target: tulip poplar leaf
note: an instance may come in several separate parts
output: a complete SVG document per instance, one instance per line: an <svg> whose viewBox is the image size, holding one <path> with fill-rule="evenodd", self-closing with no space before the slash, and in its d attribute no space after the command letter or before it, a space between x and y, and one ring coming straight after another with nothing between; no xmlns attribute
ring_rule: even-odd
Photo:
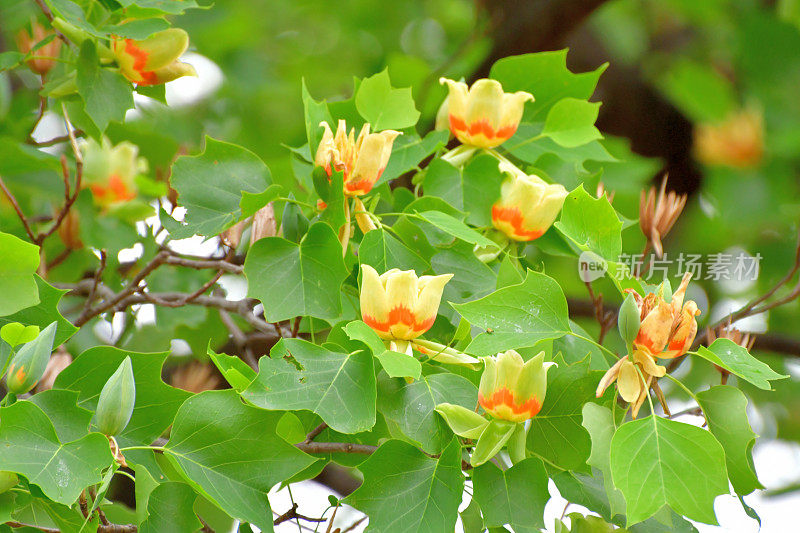
<svg viewBox="0 0 800 533"><path fill-rule="evenodd" d="M0 316L10 315L39 303L40 299L38 288L34 276L39 266L39 248L13 235L0 232L0 256L4 259L0 265Z"/></svg>
<svg viewBox="0 0 800 533"><path fill-rule="evenodd" d="M566 67L567 49L563 50L517 55L500 59L491 68L490 77L501 82L506 92L525 91L534 95L536 101L527 103L523 121L543 122L549 111L556 103L567 97L586 100L592 96L600 76L608 66L606 62L593 71L582 73L573 73Z"/></svg>
<svg viewBox="0 0 800 533"><path fill-rule="evenodd" d="M599 514L607 521L611 522L612 516L604 484L604 477L602 473L595 469L592 475L576 472L565 471L556 473L552 478L561 496L571 502L593 510Z"/></svg>
<svg viewBox="0 0 800 533"><path fill-rule="evenodd" d="M231 387L240 392L246 389L255 378L257 374L255 370L246 363L239 357L216 353L209 347L207 347L207 354L213 363Z"/></svg>
<svg viewBox="0 0 800 533"><path fill-rule="evenodd" d="M594 126L599 112L600 103L592 103L572 98L565 98L558 102L550 109L541 135L551 138L560 145L566 148L574 148L602 138L601 132Z"/></svg>
<svg viewBox="0 0 800 533"><path fill-rule="evenodd" d="M187 9L199 7L195 0L115 0L124 7L136 6L145 10L154 10L162 13L175 15L184 13Z"/></svg>
<svg viewBox="0 0 800 533"><path fill-rule="evenodd" d="M545 506L550 498L548 487L548 475L541 460L537 458L529 458L513 465L510 469L503 471L490 461L474 469L473 475L474 498L479 504L483 514L485 526L498 527L508 524L518 533L534 533L545 527L543 515Z"/></svg>
<svg viewBox="0 0 800 533"><path fill-rule="evenodd" d="M394 142L391 156L384 171L374 186L382 184L416 168L421 161L447 144L449 136L449 131L433 131L421 138L415 134L407 133L396 138Z"/></svg>
<svg viewBox="0 0 800 533"><path fill-rule="evenodd" d="M624 495L627 503L627 526L641 522L652 516L666 505L679 514L700 522L716 525L717 521L714 511L714 501L716 496L729 493L724 449L710 432L695 426L651 415L646 418L628 422L619 427L611 440L610 453L610 466L614 483Z"/></svg>
<svg viewBox="0 0 800 533"><path fill-rule="evenodd" d="M330 427L339 432L351 434L366 431L374 426L376 418L375 404L376 390L372 354L362 349L349 354L336 352L300 339L282 339L270 350L270 357L262 357L259 361L259 373L241 396L260 408L272 410L307 410L318 414Z"/></svg>
<svg viewBox="0 0 800 533"><path fill-rule="evenodd" d="M562 234L570 240L582 251L592 251L608 261L618 261L622 248L622 223L614 209L608 201L607 197L593 198L580 185L566 197L560 219L554 225Z"/></svg>
<svg viewBox="0 0 800 533"><path fill-rule="evenodd" d="M197 234L208 237L215 236L241 218L242 212L241 204L245 192L255 195L262 195L272 183L269 170L259 157L245 148L206 137L205 151L196 156L181 156L174 163L170 180L172 187L178 192L180 205L187 209L184 223L179 230L171 232L173 238L184 238Z"/></svg>
<svg viewBox="0 0 800 533"><path fill-rule="evenodd" d="M165 454L180 470L193 487L232 517L254 524L263 531L273 531L273 517L267 495L273 486L311 465L316 459L302 452L277 435L275 428L282 415L245 405L234 390L208 391L193 396L182 405L175 418L169 441L165 447Z"/></svg>
<svg viewBox="0 0 800 533"><path fill-rule="evenodd" d="M711 432L722 445L725 451L728 474L736 494L746 495L757 489L763 488L757 477L753 462L752 451L756 438L748 420L746 409L748 401L744 394L737 388L723 385L713 387L697 394L698 401L702 409Z"/></svg>
<svg viewBox="0 0 800 533"><path fill-rule="evenodd" d="M452 236L469 243L494 249L499 248L497 244L469 227L458 219L441 211L424 211L416 214L427 222L435 226L446 233Z"/></svg>
<svg viewBox="0 0 800 533"><path fill-rule="evenodd" d="M701 346L695 353L701 357L715 364L763 390L771 390L770 381L790 377L786 375L781 375L774 371L765 363L755 358L743 347L728 339L721 338L716 340L707 348Z"/></svg>
<svg viewBox="0 0 800 533"><path fill-rule="evenodd" d="M321 122L327 122L334 132L337 126L332 119L331 114L325 101L315 101L308 91L305 79L302 80L302 99L304 107L305 123L309 149L312 159L318 148L319 143L322 137L324 129L320 126Z"/></svg>
<svg viewBox="0 0 800 533"><path fill-rule="evenodd" d="M80 55L78 60L76 81L78 92L83 100L85 112L94 123L100 132L104 132L111 121L122 122L128 109L134 106L131 83L118 72L101 66L95 44L92 39L85 39L80 47Z"/></svg>
<svg viewBox="0 0 800 533"><path fill-rule="evenodd" d="M477 388L464 377L448 373L441 373L425 376L410 383L401 378L391 378L384 374L378 376L378 409L389 422L395 425L400 432L413 442L417 443L427 453L439 453L445 447L452 437L453 433L447 424L435 411L436 406L443 403L453 404L474 410L477 404Z"/></svg>
<svg viewBox="0 0 800 533"><path fill-rule="evenodd" d="M610 515L625 514L625 500L621 492L613 485L610 467L610 443L616 429L611 409L592 403L585 403L582 409L582 425L589 433L591 440L591 453L587 460L588 464L602 472L603 488L609 503Z"/></svg>
<svg viewBox="0 0 800 533"><path fill-rule="evenodd" d="M372 127L372 131L379 131L389 129L403 129L416 125L421 113L415 107L410 87L399 89L392 88L387 68L384 71L362 80L355 94L355 104L359 113Z"/></svg>
<svg viewBox="0 0 800 533"><path fill-rule="evenodd" d="M56 502L71 507L85 487L102 482L102 471L112 464L113 459L106 436L98 433L91 433L78 440L62 443L58 438L55 428L45 413L32 402L21 401L0 410L0 447L4 450L0 457L0 470L22 473L32 484L37 485L47 497Z"/></svg>
<svg viewBox="0 0 800 533"><path fill-rule="evenodd" d="M84 351L65 369L56 378L54 388L71 390L79 392L78 406L95 411L100 393L107 380L117 369L126 357L130 356L134 375L136 394L133 413L127 426L116 438L120 446L133 445L150 445L171 424L177 410L190 393L167 385L161 380L162 366L168 353L137 353L108 346L98 346Z"/></svg>
<svg viewBox="0 0 800 533"><path fill-rule="evenodd" d="M547 392L540 411L531 421L527 442L528 449L565 470L587 471L586 462L590 455L591 440L586 428L582 426L583 415L582 410L586 403L595 400L595 391L603 372L589 370L589 358L568 366L560 355L555 359L559 366L551 368L548 372Z"/></svg>
<svg viewBox="0 0 800 533"><path fill-rule="evenodd" d="M454 308L471 324L485 329L484 333L479 334L469 345L465 352L483 356L493 355L511 348L515 349L531 346L544 339L557 339L570 332L566 299L560 286L554 279L544 274L528 270L526 278L521 284L509 286L498 290L480 299L462 304L453 304Z"/></svg>
<svg viewBox="0 0 800 533"><path fill-rule="evenodd" d="M93 415L91 411L77 405L79 396L77 392L64 390L52 389L36 393L27 400L37 405L47 416L51 420L60 442L69 442L80 439L89 433L89 425Z"/></svg>
<svg viewBox="0 0 800 533"><path fill-rule="evenodd" d="M414 270L419 273L427 271L430 267L429 263L416 252L408 247L382 228L366 232L359 246L359 259L361 263L370 265L380 273L385 272L393 268L397 268L401 270Z"/></svg>
<svg viewBox="0 0 800 533"><path fill-rule="evenodd" d="M348 274L342 258L342 246L330 225L319 222L311 226L299 245L278 237L260 239L251 248L244 262L244 273L248 281L248 296L256 298L262 302L266 321L277 322L300 316L311 316L324 319L337 317L341 312L340 288Z"/></svg>
<svg viewBox="0 0 800 533"><path fill-rule="evenodd" d="M0 325L16 322L29 326L37 326L41 329L53 322L57 322L57 327L54 344L61 345L79 329L61 315L58 309L59 303L64 294L70 291L55 288L39 276L34 274L39 299L38 303L8 316L0 317ZM2 287L2 280L0 280L0 287Z"/></svg>
<svg viewBox="0 0 800 533"><path fill-rule="evenodd" d="M169 481L156 486L149 495L147 502L147 517L139 526L138 531L142 533L161 533L167 531L198 531L202 525L195 514L193 508L197 496L193 488L183 482Z"/></svg>
<svg viewBox="0 0 800 533"><path fill-rule="evenodd" d="M461 471L461 449L457 439L453 438L437 458L431 458L410 444L395 439L387 442L358 467L364 476L364 484L342 501L365 513L370 517L369 531L376 533L437 533L454 530L465 479Z"/></svg>

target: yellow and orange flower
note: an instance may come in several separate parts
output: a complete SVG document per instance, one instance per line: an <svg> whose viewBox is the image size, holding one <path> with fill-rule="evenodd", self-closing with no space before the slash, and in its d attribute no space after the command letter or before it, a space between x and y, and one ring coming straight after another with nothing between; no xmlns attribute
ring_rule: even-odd
<svg viewBox="0 0 800 533"><path fill-rule="evenodd" d="M25 62L32 71L42 76L46 75L55 65L55 60L59 55L62 41L58 38L54 38L48 43L42 46L33 52L33 57ZM16 39L19 50L24 54L30 53L32 49L50 35L55 33L50 30L46 30L39 22L33 22L31 28L31 33L24 29L18 33Z"/></svg>
<svg viewBox="0 0 800 533"><path fill-rule="evenodd" d="M496 418L513 422L522 422L537 415L541 408L545 398L547 383L547 370L556 363L544 362L544 351L525 362L519 353L512 349L494 356L482 358L485 366L480 382L478 399L481 406L487 413Z"/></svg>
<svg viewBox="0 0 800 533"><path fill-rule="evenodd" d="M113 52L122 73L128 80L142 86L159 85L187 75L196 75L196 71L191 65L178 61L179 57L186 51L189 43L189 36L184 30L177 28L171 28L155 33L143 40L113 37L111 43Z"/></svg>
<svg viewBox="0 0 800 533"><path fill-rule="evenodd" d="M478 79L470 88L464 83L440 77L440 83L448 85L449 93L447 100L447 113L450 130L462 143L482 148L493 148L503 143L514 135L522 118L525 101L534 101L533 95L523 91L505 93L500 82L490 79Z"/></svg>
<svg viewBox="0 0 800 533"><path fill-rule="evenodd" d="M686 272L683 277L679 288L673 293L671 302L667 303L663 296L663 285L658 293L651 293L643 298L637 293L631 289L626 290L633 295L640 312L641 324L634 343L637 349L644 350L653 357L666 358L670 359L682 356L690 349L696 335L698 326L695 317L701 313L695 302L691 300L684 303L685 292L692 276L691 272Z"/></svg>
<svg viewBox="0 0 800 533"><path fill-rule="evenodd" d="M647 396L647 392L652 386L660 397L658 398L663 400L656 378L663 377L666 373L666 368L656 363L654 356L643 350L634 350L632 362L628 357L623 357L605 373L597 388L596 393L597 398L603 395L607 387L616 381L620 396L626 401L632 404L632 417L635 419Z"/></svg>
<svg viewBox="0 0 800 533"><path fill-rule="evenodd" d="M110 140L103 138L102 143L98 143L92 139L85 141L81 147L83 155L83 185L91 190L96 204L106 207L135 199L137 192L134 180L137 174L146 170L146 163L144 159L138 157L138 147L126 141L112 147Z"/></svg>
<svg viewBox="0 0 800 533"><path fill-rule="evenodd" d="M365 123L356 139L354 127L347 134L345 120L339 120L335 136L327 122L321 122L320 126L325 129L315 156L315 165L322 167L330 178L334 170L344 172L344 193L348 196L358 196L368 193L383 173L391 155L394 140L401 132L390 130L370 133L370 125Z"/></svg>
<svg viewBox="0 0 800 533"><path fill-rule="evenodd" d="M726 166L736 168L746 168L758 165L762 160L764 153L764 135L763 116L758 110L747 109L735 113L722 123L716 124L702 124L697 126L694 137L695 152L699 160L705 164Z"/></svg>
<svg viewBox="0 0 800 533"><path fill-rule="evenodd" d="M546 232L556 219L568 193L561 184L548 184L536 175L527 175L509 162L501 162L498 168L508 175L501 188L501 199L492 206L492 220L494 227L501 231L511 239L519 241L530 241L538 238Z"/></svg>
<svg viewBox="0 0 800 533"><path fill-rule="evenodd" d="M414 339L431 328L436 318L444 287L454 274L446 274L435 276L417 276L413 270L403 271L392 269L381 275L369 265L362 264L362 284L360 294L360 301L362 320L369 326L383 339L408 341Z"/></svg>

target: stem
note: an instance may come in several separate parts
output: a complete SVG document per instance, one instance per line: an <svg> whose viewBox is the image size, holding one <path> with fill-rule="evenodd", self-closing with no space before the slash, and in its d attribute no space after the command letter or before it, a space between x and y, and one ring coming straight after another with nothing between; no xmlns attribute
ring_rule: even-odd
<svg viewBox="0 0 800 533"><path fill-rule="evenodd" d="M676 378L670 374L665 374L665 377L667 377L680 387L682 389L699 405L699 402L695 394L690 390L680 381Z"/></svg>
<svg viewBox="0 0 800 533"><path fill-rule="evenodd" d="M651 415L655 416L654 408L648 384L646 379L645 379L641 369L640 369L638 365L634 364L634 368L636 369L639 376L642 381L642 386L645 387L645 392L651 411Z"/></svg>

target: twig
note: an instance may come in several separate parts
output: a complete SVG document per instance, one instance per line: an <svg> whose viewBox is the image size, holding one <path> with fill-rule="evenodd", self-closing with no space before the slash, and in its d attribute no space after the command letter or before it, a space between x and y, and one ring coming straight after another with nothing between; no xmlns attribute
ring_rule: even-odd
<svg viewBox="0 0 800 533"><path fill-rule="evenodd" d="M326 429L328 428L328 425L324 422L315 427L311 432L308 433L304 442L306 444L310 443L320 434Z"/></svg>
<svg viewBox="0 0 800 533"><path fill-rule="evenodd" d="M202 526L201 530L205 533L215 533L214 531L204 519L198 515L196 515L199 521L201 522Z"/></svg>
<svg viewBox="0 0 800 533"><path fill-rule="evenodd" d="M252 351L247 345L247 337L241 329L236 324L228 312L223 309L217 309L220 316L221 321L229 331L233 340L237 347L241 352L245 360L253 369L258 370L258 363Z"/></svg>
<svg viewBox="0 0 800 533"><path fill-rule="evenodd" d="M304 442L296 445L297 448L307 453L315 453L319 454L334 453L341 453L372 454L377 450L377 446L340 442Z"/></svg>
<svg viewBox="0 0 800 533"><path fill-rule="evenodd" d="M295 339L298 335L301 319L302 317L299 316L294 319L293 328L292 326L291 336Z"/></svg>
<svg viewBox="0 0 800 533"><path fill-rule="evenodd" d="M36 242L37 238L31 228L28 220L22 211L17 200L5 184L4 180L0 176L0 188L3 192L11 204L22 224L27 234L32 241Z"/></svg>
<svg viewBox="0 0 800 533"><path fill-rule="evenodd" d="M45 141L36 141L30 138L25 142L28 144L34 146L38 148L48 147L65 142L70 141L70 137L69 133L64 135L58 136ZM81 137L86 134L81 130L77 129L73 131L75 137Z"/></svg>
<svg viewBox="0 0 800 533"><path fill-rule="evenodd" d="M345 529L340 532L341 533L347 533L354 530L357 527L369 517L365 515L349 526Z"/></svg>
<svg viewBox="0 0 800 533"><path fill-rule="evenodd" d="M184 297L183 299L175 301L161 301L147 293L142 291L142 294L153 303L161 306L173 308L181 307L186 305L200 296L204 293L217 282L224 272L223 270L219 270L215 275L215 276L194 292Z"/></svg>
<svg viewBox="0 0 800 533"><path fill-rule="evenodd" d="M176 266L183 266L199 270L202 269L215 269L234 274L243 274L243 267L230 262L224 259L189 259L173 255L168 255L165 260L165 264ZM173 254L169 250L168 253Z"/></svg>
<svg viewBox="0 0 800 533"><path fill-rule="evenodd" d="M72 252L72 248L66 248L57 256L51 261L47 262L46 269L48 271L63 262Z"/></svg>
<svg viewBox="0 0 800 533"><path fill-rule="evenodd" d="M274 520L273 525L278 525L284 522L294 519L299 519L311 522L322 522L326 520L323 518L313 518L302 515L297 512L298 504L294 503L290 509L286 512L278 517Z"/></svg>

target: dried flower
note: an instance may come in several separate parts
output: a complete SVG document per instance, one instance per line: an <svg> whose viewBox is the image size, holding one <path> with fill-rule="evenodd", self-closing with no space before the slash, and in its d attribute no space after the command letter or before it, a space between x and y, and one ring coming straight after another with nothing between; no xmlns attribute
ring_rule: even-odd
<svg viewBox="0 0 800 533"><path fill-rule="evenodd" d="M665 175L657 197L655 187L651 187L647 194L642 189L640 199L640 227L644 235L652 245L656 255L660 258L663 254L663 249L661 239L666 236L679 217L686 203L687 195L680 195L672 191L666 192L667 177Z"/></svg>

